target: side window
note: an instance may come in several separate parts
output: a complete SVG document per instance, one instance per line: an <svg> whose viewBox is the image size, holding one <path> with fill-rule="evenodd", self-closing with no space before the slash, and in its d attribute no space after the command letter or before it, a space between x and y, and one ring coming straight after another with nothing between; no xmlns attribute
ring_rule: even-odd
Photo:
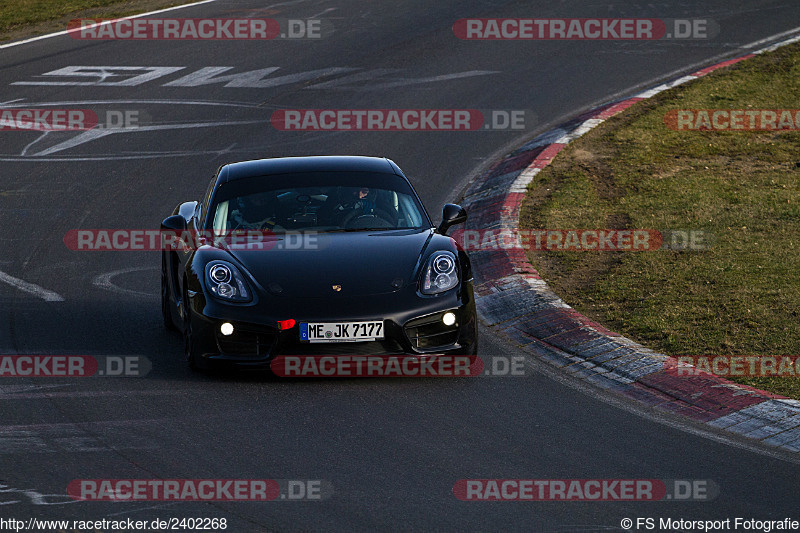
<svg viewBox="0 0 800 533"><path fill-rule="evenodd" d="M216 236L221 236L226 234L230 227L229 220L229 201L227 200L217 204L216 211L214 215L213 225L212 229L214 230Z"/></svg>
<svg viewBox="0 0 800 533"><path fill-rule="evenodd" d="M403 227L411 228L420 226L422 223L422 217L416 208L412 199L408 195L403 194L399 195L399 212Z"/></svg>
<svg viewBox="0 0 800 533"><path fill-rule="evenodd" d="M219 171L214 176L201 202L200 209L200 215L199 220L201 224L204 224L208 211L209 204L211 196L214 190L217 178Z"/></svg>

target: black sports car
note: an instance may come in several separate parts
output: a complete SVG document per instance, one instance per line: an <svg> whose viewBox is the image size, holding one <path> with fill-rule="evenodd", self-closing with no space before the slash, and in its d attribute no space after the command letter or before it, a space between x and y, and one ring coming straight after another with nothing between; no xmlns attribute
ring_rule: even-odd
<svg viewBox="0 0 800 533"><path fill-rule="evenodd" d="M186 359L193 368L217 361L244 367L266 366L277 355L326 355L475 354L477 350L477 324L470 262L466 253L446 233L449 227L466 221L466 211L455 204L444 205L442 222L436 229L405 174L390 160L383 158L339 156L262 159L228 164L220 167L201 201L181 203L161 225L162 230L184 236L162 252L162 312L165 326L183 332ZM267 236L254 247L235 237L255 233ZM204 235L190 246L191 235Z"/></svg>

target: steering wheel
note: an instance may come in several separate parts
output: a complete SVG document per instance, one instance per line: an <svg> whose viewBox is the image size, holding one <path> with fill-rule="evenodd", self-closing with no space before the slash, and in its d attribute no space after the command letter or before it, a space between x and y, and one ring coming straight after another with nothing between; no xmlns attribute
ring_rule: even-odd
<svg viewBox="0 0 800 533"><path fill-rule="evenodd" d="M281 228L277 223L277 217L270 217L252 224L242 220L243 221L231 220L232 224L230 231L235 231L242 230L246 231L271 230L275 229L276 227ZM273 224L269 224L270 220L274 221Z"/></svg>
<svg viewBox="0 0 800 533"><path fill-rule="evenodd" d="M371 214L365 214L361 208L350 211L342 219L340 225L347 229L356 229L360 226L367 227L394 228L396 223L388 212L380 208L374 208Z"/></svg>

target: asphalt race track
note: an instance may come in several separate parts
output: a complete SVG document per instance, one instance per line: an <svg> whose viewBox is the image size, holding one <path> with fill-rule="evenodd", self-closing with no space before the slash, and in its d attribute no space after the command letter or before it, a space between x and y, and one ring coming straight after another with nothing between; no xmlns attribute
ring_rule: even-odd
<svg viewBox="0 0 800 533"><path fill-rule="evenodd" d="M743 46L800 27L800 4L795 0L744 0L632 2L372 1L292 1L274 3L216 1L155 16L227 18L327 19L335 31L322 39L255 41L93 41L61 36L0 49L0 100L3 106L93 110L102 118L133 111L139 127L85 132L0 132L0 354L145 356L153 365L146 377L4 378L0 381L0 518L123 519L226 518L229 531L294 530L470 530L595 531L621 529L622 518L799 519L800 459L702 433L695 426L619 405L598 392L583 389L530 360L522 377L459 379L279 380L258 375L208 375L192 373L182 361L182 339L163 330L159 310L159 254L151 251L75 252L64 246L65 233L78 228L156 228L180 201L199 199L218 165L231 161L290 155L351 154L389 156L409 175L435 221L477 171L536 132L601 102L722 58L744 53ZM466 17L549 17L708 18L719 24L719 34L711 39L639 41L463 41L453 36L453 22ZM720 492L713 501L605 502L464 502L453 496L453 485L460 479L597 479L712 480ZM323 500L255 502L81 502L65 496L69 482L76 479L241 479L322 480L332 492ZM269 124L273 111L281 109L432 109L525 110L525 129L435 132L281 131ZM483 332L480 355L513 357L518 352Z"/></svg>

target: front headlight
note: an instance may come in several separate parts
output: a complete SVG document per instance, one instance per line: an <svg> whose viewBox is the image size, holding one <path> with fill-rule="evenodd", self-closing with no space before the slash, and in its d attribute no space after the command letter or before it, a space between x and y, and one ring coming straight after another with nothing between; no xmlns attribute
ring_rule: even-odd
<svg viewBox="0 0 800 533"><path fill-rule="evenodd" d="M441 251L433 254L429 259L425 268L422 280L421 291L424 294L435 294L443 292L453 288L459 284L458 269L455 256L451 252Z"/></svg>
<svg viewBox="0 0 800 533"><path fill-rule="evenodd" d="M207 286L211 294L222 300L232 302L249 302L251 298L250 292L243 276L239 270L233 265L227 262L218 260L209 262L206 266L205 271Z"/></svg>

